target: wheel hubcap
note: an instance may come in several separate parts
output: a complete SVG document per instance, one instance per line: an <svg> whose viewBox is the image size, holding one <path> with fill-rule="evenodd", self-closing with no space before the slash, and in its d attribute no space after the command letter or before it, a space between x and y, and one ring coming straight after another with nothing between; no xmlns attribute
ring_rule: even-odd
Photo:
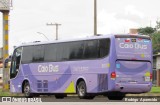
<svg viewBox="0 0 160 105"><path fill-rule="evenodd" d="M30 91L30 87L28 85L24 88L24 92L26 96L28 95Z"/></svg>
<svg viewBox="0 0 160 105"><path fill-rule="evenodd" d="M79 94L80 96L84 96L85 92L85 90L84 86L81 86L79 89Z"/></svg>

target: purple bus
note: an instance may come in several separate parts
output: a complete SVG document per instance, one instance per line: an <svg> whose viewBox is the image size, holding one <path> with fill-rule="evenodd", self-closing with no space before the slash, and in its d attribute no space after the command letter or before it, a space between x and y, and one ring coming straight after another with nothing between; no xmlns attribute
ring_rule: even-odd
<svg viewBox="0 0 160 105"><path fill-rule="evenodd" d="M10 72L10 91L14 93L23 93L27 97L31 97L39 95L48 94L54 94L56 98L62 98L68 94L78 94L79 98L94 98L94 96L99 94L107 96L110 99L121 99L128 93L144 93L150 91L152 84L152 45L150 37L143 35L99 35L101 36L86 37L88 38L73 40L66 41L44 42L38 42L34 43L24 44L16 48L13 53Z"/></svg>

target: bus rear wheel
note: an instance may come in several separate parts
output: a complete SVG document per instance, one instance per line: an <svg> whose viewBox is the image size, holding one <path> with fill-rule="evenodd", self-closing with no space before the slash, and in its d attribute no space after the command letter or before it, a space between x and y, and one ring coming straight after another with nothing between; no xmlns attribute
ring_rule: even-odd
<svg viewBox="0 0 160 105"><path fill-rule="evenodd" d="M116 92L112 92L107 95L107 96L109 100L122 100L125 96L125 94L124 93Z"/></svg>
<svg viewBox="0 0 160 105"><path fill-rule="evenodd" d="M77 93L80 99L82 99L86 98L87 95L86 90L87 92L86 88L86 85L84 81L80 81L77 86Z"/></svg>
<svg viewBox="0 0 160 105"><path fill-rule="evenodd" d="M67 97L67 95L63 94L56 94L55 97L57 99L64 99L62 98Z"/></svg>
<svg viewBox="0 0 160 105"><path fill-rule="evenodd" d="M31 92L30 86L29 82L25 82L23 90L24 94L24 95L26 98L30 98L34 96L33 95Z"/></svg>
<svg viewBox="0 0 160 105"><path fill-rule="evenodd" d="M87 90L86 85L84 81L80 81L77 86L77 93L80 99L92 99L96 96L92 95L87 94Z"/></svg>

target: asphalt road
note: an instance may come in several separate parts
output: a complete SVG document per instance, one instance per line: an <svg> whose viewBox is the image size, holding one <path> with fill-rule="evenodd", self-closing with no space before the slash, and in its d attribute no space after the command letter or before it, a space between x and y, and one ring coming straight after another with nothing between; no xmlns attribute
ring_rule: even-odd
<svg viewBox="0 0 160 105"><path fill-rule="evenodd" d="M23 105L21 104L26 105L129 105L127 104L132 105L138 105L136 104L145 105L159 105L160 103L160 97L158 96L151 96L148 98L145 96L128 96L126 97L122 100L110 100L106 97L102 96L98 96L93 99L94 100L88 99L80 99L76 96L70 96L66 97L63 99L57 99L53 96L41 96L39 97L35 97L41 99L42 102L0 102L0 105ZM136 100L140 100L140 98L145 99L150 99L150 102L149 100L145 102L137 101L136 103ZM158 102L152 100L152 101L151 103L151 99L153 99L153 98L158 100Z"/></svg>
<svg viewBox="0 0 160 105"><path fill-rule="evenodd" d="M147 102L159 102L160 104L160 94L151 94L147 93L149 94L127 94L126 97L125 97L121 100L110 100L105 96L100 95L95 97L94 99L79 99L79 97L75 95L70 95L66 97L65 97L62 99L57 99L53 96L55 95L46 96L48 95L43 95L39 97L35 97L34 96L33 101L39 98L42 102L126 102L124 103L129 102L144 102L142 101Z"/></svg>
<svg viewBox="0 0 160 105"><path fill-rule="evenodd" d="M63 99L57 99L54 97L42 97L42 101L45 102L159 102L160 104L160 96L127 96L125 97L121 100L109 100L107 97L103 96L98 96L93 99L79 99L79 97L72 97L68 96L70 97L66 97Z"/></svg>

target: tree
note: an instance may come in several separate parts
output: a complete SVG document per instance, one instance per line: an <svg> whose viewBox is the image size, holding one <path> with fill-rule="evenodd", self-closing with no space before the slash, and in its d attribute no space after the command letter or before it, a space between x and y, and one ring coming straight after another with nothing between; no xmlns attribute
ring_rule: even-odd
<svg viewBox="0 0 160 105"><path fill-rule="evenodd" d="M156 30L159 31L160 31L160 21L156 21Z"/></svg>
<svg viewBox="0 0 160 105"><path fill-rule="evenodd" d="M157 33L152 34L152 40L153 52L154 54L160 52L160 32L155 32Z"/></svg>
<svg viewBox="0 0 160 105"><path fill-rule="evenodd" d="M155 31L156 33L156 28L148 27L144 27L146 28L139 28L138 31L139 34L147 35L151 36Z"/></svg>

